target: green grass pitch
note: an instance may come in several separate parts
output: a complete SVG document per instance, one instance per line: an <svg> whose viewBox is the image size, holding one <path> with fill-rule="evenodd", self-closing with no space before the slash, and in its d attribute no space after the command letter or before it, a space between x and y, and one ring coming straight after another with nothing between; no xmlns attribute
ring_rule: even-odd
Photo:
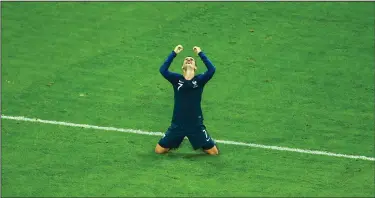
<svg viewBox="0 0 375 198"><path fill-rule="evenodd" d="M2 36L1 95L2 115L27 117L76 123L165 132L170 122L173 106L173 97L171 86L158 72L160 65L177 44L182 44L185 49L173 62L171 69L179 72L183 57L193 55L192 46L200 46L217 68L215 76L206 86L202 104L207 128L214 139L218 139L374 157L374 2L134 2L1 2ZM368 161L220 144L221 155L213 157L194 152L186 140L180 150L166 155L154 155L153 149L160 137L86 129L2 119L2 197L59 196L216 196L340 196L374 197L374 161ZM198 59L198 73L206 70L202 62Z"/></svg>

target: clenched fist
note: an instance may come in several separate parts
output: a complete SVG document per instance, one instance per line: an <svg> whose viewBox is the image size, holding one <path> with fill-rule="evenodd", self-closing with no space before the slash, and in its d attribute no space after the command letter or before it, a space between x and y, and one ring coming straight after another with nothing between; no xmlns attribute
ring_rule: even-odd
<svg viewBox="0 0 375 198"><path fill-rule="evenodd" d="M196 46L192 48L194 49L193 50L197 55L202 51L200 47Z"/></svg>
<svg viewBox="0 0 375 198"><path fill-rule="evenodd" d="M177 55L179 53L183 50L183 46L181 45L177 45L174 50L174 51Z"/></svg>

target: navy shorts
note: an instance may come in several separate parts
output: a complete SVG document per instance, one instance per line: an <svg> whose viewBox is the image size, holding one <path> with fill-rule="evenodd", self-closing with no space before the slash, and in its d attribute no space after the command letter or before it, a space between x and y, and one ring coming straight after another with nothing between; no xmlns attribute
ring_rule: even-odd
<svg viewBox="0 0 375 198"><path fill-rule="evenodd" d="M175 149L176 149L180 146L183 141L183 140L186 136L189 140L194 150L200 149L201 148L205 150L211 149L215 146L215 142L214 141L209 135L207 131L205 126L203 124L194 126L186 127L180 126L176 124L172 123L164 135L159 141L158 144L164 148Z"/></svg>

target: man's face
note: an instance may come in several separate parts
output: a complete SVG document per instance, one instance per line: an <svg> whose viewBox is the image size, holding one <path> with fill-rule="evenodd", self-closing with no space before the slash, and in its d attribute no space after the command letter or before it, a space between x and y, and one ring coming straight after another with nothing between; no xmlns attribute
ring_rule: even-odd
<svg viewBox="0 0 375 198"><path fill-rule="evenodd" d="M184 60L184 65L191 66L195 66L195 61L193 57L186 57Z"/></svg>

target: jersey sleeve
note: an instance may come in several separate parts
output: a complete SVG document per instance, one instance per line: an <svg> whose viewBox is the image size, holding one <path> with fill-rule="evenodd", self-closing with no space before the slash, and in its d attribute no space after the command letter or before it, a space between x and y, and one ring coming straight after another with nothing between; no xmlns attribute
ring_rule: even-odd
<svg viewBox="0 0 375 198"><path fill-rule="evenodd" d="M198 81L203 85L207 83L213 76L216 70L215 66L212 63L208 58L203 52L201 52L198 54L205 65L207 69L207 71L202 74L197 76Z"/></svg>
<svg viewBox="0 0 375 198"><path fill-rule="evenodd" d="M177 55L173 50L170 55L167 58L162 65L159 70L163 77L173 84L177 83L178 80L181 75L177 73L171 72L168 70L173 60L176 56Z"/></svg>

